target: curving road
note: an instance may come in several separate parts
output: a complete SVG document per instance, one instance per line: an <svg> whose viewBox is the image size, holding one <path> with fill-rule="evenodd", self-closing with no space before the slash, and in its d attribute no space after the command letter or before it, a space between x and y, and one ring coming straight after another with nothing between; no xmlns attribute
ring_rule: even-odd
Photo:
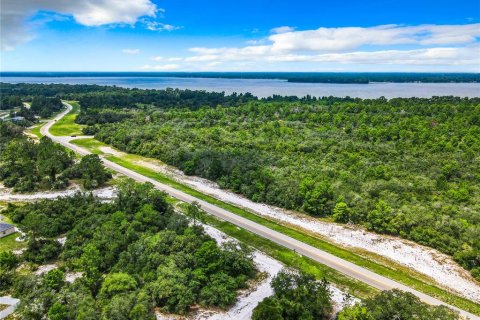
<svg viewBox="0 0 480 320"><path fill-rule="evenodd" d="M311 259L328 266L352 278L356 279L380 290L389 290L395 288L412 293L418 297L423 301L432 305L445 305L459 312L464 318L480 320L480 317L445 303L435 298L404 285L347 261L314 247L237 215L224 209L197 198L181 191L135 172L103 158L102 159L105 166L137 181L142 182L150 182L157 188L182 201L189 203L197 201L204 211L226 221L285 247L294 250L298 253ZM54 141L82 155L86 155L92 153L76 145L71 144L72 137L54 136L50 134L49 130L51 126L69 112L72 108L72 106L64 102L67 108L65 111L58 115L41 128L41 134L49 137Z"/></svg>

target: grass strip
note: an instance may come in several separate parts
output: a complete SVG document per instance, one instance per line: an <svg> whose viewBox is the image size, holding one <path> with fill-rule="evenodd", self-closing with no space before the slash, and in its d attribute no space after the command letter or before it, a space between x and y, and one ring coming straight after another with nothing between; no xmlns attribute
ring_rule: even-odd
<svg viewBox="0 0 480 320"><path fill-rule="evenodd" d="M67 102L73 106L72 110L66 115L57 121L50 129L50 133L55 136L64 136L81 135L82 133L82 129L86 126L77 124L74 122L79 112L79 106L78 102L72 101Z"/></svg>
<svg viewBox="0 0 480 320"><path fill-rule="evenodd" d="M38 124L31 128L27 130L26 131L31 134L35 135L38 139L41 139L43 136L40 131L42 127L47 123L45 122L43 123Z"/></svg>

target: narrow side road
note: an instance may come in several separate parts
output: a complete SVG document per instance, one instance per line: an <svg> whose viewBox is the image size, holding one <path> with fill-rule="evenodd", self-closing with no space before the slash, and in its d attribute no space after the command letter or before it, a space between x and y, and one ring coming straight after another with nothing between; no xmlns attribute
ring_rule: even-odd
<svg viewBox="0 0 480 320"><path fill-rule="evenodd" d="M237 226L292 250L311 259L328 266L344 274L367 284L380 290L388 290L396 288L404 291L411 292L425 302L434 305L444 305L459 312L465 318L474 320L480 320L480 317L445 303L435 298L361 267L297 240L276 231L270 229L219 207L197 198L164 184L121 166L106 159L102 158L105 166L115 171L140 182L150 182L158 189L167 193L173 197L185 202L190 203L197 201L204 211ZM54 141L82 155L88 155L90 152L78 146L71 144L72 137L53 136L49 132L50 127L58 120L67 114L72 109L71 105L64 103L68 109L58 115L41 128L42 135L46 135Z"/></svg>

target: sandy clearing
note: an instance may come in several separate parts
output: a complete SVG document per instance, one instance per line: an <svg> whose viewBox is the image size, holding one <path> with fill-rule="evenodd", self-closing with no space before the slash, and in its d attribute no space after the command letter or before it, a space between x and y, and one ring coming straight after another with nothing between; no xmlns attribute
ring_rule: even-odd
<svg viewBox="0 0 480 320"><path fill-rule="evenodd" d="M65 245L67 238L65 237L59 237L61 238L57 238L57 241L63 246Z"/></svg>
<svg viewBox="0 0 480 320"><path fill-rule="evenodd" d="M125 155L127 155L126 154L120 151L116 150L111 147L104 147L106 146L98 148L100 151L106 154L110 154L115 156L117 157L121 157Z"/></svg>
<svg viewBox="0 0 480 320"><path fill-rule="evenodd" d="M83 276L83 272L67 272L65 276L65 281L71 283L72 283L77 279L82 277Z"/></svg>
<svg viewBox="0 0 480 320"><path fill-rule="evenodd" d="M177 169L155 160L149 161L136 161L137 164L162 173L197 190L226 202L245 208L260 215L309 231L343 246L361 249L381 256L412 269L429 277L441 286L476 302L480 302L480 284L473 279L468 272L461 267L450 257L434 249L426 247L404 239L372 233L362 228L322 221L301 213L286 210L272 206L254 202L230 191L219 188L217 184L203 178L192 176L187 176Z"/></svg>
<svg viewBox="0 0 480 320"><path fill-rule="evenodd" d="M82 191L79 186L76 185L66 190L58 191L49 191L30 193L27 194L13 193L11 189L7 188L0 184L0 201L14 202L15 201L32 201L40 199L54 199L60 197L65 197L72 196L76 193ZM107 187L98 189L92 191L93 195L94 195L104 200L108 200L113 199L116 195L116 191L114 187Z"/></svg>
<svg viewBox="0 0 480 320"><path fill-rule="evenodd" d="M33 273L36 275L41 275L57 268L59 267L55 264L46 264L48 265L43 265L39 266L37 270Z"/></svg>

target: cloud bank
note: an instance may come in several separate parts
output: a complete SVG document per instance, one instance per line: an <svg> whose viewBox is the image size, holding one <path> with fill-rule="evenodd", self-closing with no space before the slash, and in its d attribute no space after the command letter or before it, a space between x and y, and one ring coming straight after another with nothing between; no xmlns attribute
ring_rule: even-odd
<svg viewBox="0 0 480 320"><path fill-rule="evenodd" d="M480 72L480 46L478 40L480 36L480 23L461 25L424 25L414 26L384 25L369 27L319 28L315 30L296 31L290 27L282 27L271 29L272 34L265 39L262 45L252 45L241 47L222 47L218 48L196 47L188 49L193 55L183 60L188 63L224 62L237 63L243 62L272 63L310 63L310 66L319 66L329 64L399 65L422 66L470 66L471 71Z"/></svg>
<svg viewBox="0 0 480 320"><path fill-rule="evenodd" d="M15 46L30 40L32 36L29 26L28 19L41 11L54 12L59 14L73 17L77 23L86 26L96 26L118 24L126 24L133 25L142 17L147 17L154 18L160 9L150 0L84 0L80 1L66 0L2 0L1 5L0 25L1 31L1 50L13 50Z"/></svg>

